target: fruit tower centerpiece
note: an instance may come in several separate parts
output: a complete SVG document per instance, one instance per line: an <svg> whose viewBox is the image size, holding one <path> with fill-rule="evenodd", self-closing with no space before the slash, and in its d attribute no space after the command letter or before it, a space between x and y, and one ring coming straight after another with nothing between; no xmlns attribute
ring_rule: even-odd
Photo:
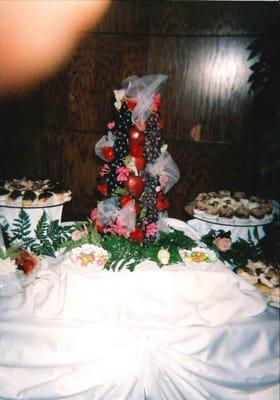
<svg viewBox="0 0 280 400"><path fill-rule="evenodd" d="M140 78L133 76L128 78L124 83L122 89L113 91L115 98L112 118L107 125L107 133L96 143L95 152L103 162L97 181L97 188L99 199L97 206L91 213L91 218L95 227L100 233L121 235L134 242L143 243L152 242L156 239L161 217L166 215L169 204L166 194L179 179L179 171L161 138L161 132L164 125L164 121L161 116L161 98L159 92L167 77L163 75L151 75Z"/></svg>

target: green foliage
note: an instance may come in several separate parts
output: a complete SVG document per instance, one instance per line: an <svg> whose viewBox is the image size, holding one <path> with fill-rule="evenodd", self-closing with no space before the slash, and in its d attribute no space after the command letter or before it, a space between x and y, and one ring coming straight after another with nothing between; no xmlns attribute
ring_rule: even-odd
<svg viewBox="0 0 280 400"><path fill-rule="evenodd" d="M23 248L27 249L32 247L35 243L35 238L31 237L31 233L32 231L30 218L29 216L24 209L21 209L18 218L14 220L13 224L13 228L11 230L12 234L10 242L11 245L14 242L20 242L22 247Z"/></svg>
<svg viewBox="0 0 280 400"><path fill-rule="evenodd" d="M220 251L213 242L218 237L231 239L231 233L220 230L218 231L210 230L207 234L201 237L200 241L204 243L209 248L215 251L218 257L221 261L229 263L233 269L235 269L240 266L245 266L249 260L255 261L259 260L264 261L264 253L262 248L260 244L255 244L249 236L249 241L239 238L237 241L233 242L230 249L226 251Z"/></svg>
<svg viewBox="0 0 280 400"><path fill-rule="evenodd" d="M15 219L11 227L11 234L7 233L10 225L6 224L2 227L4 232L5 244L8 249L15 244L20 248L32 251L35 255L46 255L54 257L56 256L56 252L70 237L73 228L70 226L63 226L59 224L58 220L49 222L45 210L43 213L34 231L35 235L32 235L32 230L31 221L29 216L24 209L21 209L18 218Z"/></svg>
<svg viewBox="0 0 280 400"><path fill-rule="evenodd" d="M16 259L20 251L20 248L15 246L10 246L4 251L0 249L0 259L5 259L9 258L13 260Z"/></svg>
<svg viewBox="0 0 280 400"><path fill-rule="evenodd" d="M121 236L113 235L108 235L103 238L102 247L110 253L110 257L105 267L106 269L119 270L125 267L130 270L133 271L136 265L140 263L143 259L142 247L137 244L132 242Z"/></svg>

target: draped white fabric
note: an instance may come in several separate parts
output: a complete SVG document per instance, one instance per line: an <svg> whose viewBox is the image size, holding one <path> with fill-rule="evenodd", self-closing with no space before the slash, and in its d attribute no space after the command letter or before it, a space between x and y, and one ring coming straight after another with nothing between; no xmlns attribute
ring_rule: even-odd
<svg viewBox="0 0 280 400"><path fill-rule="evenodd" d="M278 379L278 327L277 310L267 307L255 289L218 262L213 269L205 271L193 271L179 265L161 270L157 269L150 263L144 263L134 272L125 271L116 273L105 271L84 275L74 270L70 260L66 260L41 271L37 279L27 287L25 293L10 297L2 297L0 303L0 399L53 399L136 400L144 399L167 400L176 399L196 400L205 399L226 400L277 399L276 383Z"/></svg>
<svg viewBox="0 0 280 400"><path fill-rule="evenodd" d="M141 263L134 272L124 271L116 272L102 271L85 274L77 271L72 261L68 258L54 261L44 260L43 267L38 276L22 293L8 297L0 297L0 399L49 400L73 399L80 400L279 400L277 385L279 373L279 319L278 310L267 306L255 288L243 280L217 260L209 269L188 268L180 264L160 269L150 262Z"/></svg>

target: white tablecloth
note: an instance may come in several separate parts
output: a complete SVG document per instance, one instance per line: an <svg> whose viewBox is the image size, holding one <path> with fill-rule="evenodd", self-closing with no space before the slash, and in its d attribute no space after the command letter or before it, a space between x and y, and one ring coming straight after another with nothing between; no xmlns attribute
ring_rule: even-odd
<svg viewBox="0 0 280 400"><path fill-rule="evenodd" d="M85 275L75 270L75 266L70 260L45 263L36 280L27 287L25 292L12 297L0 297L0 400L14 399L137 400L278 400L277 386L279 370L278 359L278 310L268 307L254 288L218 262L206 271L192 270L180 265L158 269L153 263L145 263L132 273L128 271L114 272L102 271Z"/></svg>

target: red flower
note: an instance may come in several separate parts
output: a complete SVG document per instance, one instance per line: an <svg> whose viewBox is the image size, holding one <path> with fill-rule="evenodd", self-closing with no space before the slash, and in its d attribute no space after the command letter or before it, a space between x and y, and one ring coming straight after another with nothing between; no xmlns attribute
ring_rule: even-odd
<svg viewBox="0 0 280 400"><path fill-rule="evenodd" d="M130 239L134 242L140 243L141 242L144 240L144 236L143 232L140 228L136 227L135 230L130 233Z"/></svg>
<svg viewBox="0 0 280 400"><path fill-rule="evenodd" d="M18 267L18 269L22 270L25 274L29 274L31 272L39 265L39 258L26 250L21 250L18 256L15 261L15 262Z"/></svg>
<svg viewBox="0 0 280 400"><path fill-rule="evenodd" d="M127 106L130 111L134 111L135 107L136 107L137 103L136 101L131 99L127 99Z"/></svg>
<svg viewBox="0 0 280 400"><path fill-rule="evenodd" d="M168 200L161 194L159 194L156 201L156 206L157 210L161 211L166 209L168 208L170 204Z"/></svg>

